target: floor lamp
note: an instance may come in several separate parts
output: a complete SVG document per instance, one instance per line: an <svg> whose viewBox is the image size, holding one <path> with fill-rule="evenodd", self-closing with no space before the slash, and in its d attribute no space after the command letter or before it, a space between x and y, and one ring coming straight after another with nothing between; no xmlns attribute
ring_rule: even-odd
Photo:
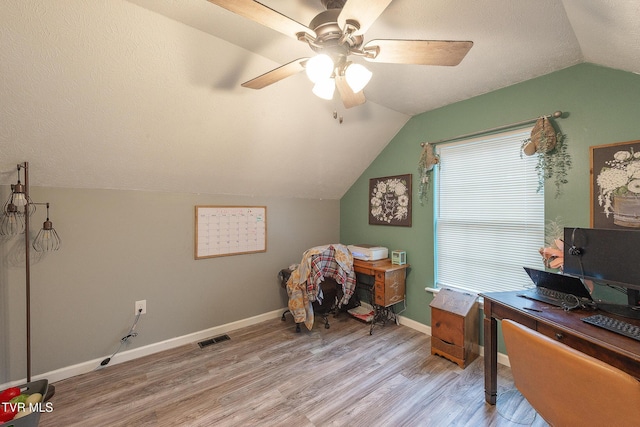
<svg viewBox="0 0 640 427"><path fill-rule="evenodd" d="M17 165L18 177L17 184L11 186L11 193L3 208L0 224L0 235L10 236L24 234L25 258L25 281L26 303L26 326L27 346L26 350L27 366L27 382L31 382L31 321L30 317L31 305L31 295L30 270L31 264L30 249L40 252L58 251L61 241L49 218L49 203L37 203L32 201L29 195L29 166L28 161ZM29 233L30 219L36 210L36 205L46 205L47 215L42 228L37 234L35 239L31 242ZM50 386L46 397L51 397L55 391L54 386ZM24 185L20 180L21 169L24 173Z"/></svg>

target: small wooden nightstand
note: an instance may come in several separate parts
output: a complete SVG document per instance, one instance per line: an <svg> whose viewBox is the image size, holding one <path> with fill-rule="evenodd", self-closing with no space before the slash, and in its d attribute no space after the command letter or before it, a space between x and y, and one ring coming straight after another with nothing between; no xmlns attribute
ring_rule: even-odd
<svg viewBox="0 0 640 427"><path fill-rule="evenodd" d="M478 356L479 324L479 315L477 299L477 295L455 291L443 288L436 295L430 306L432 310L431 318L432 322L431 354L441 356L454 362L464 369Z"/></svg>

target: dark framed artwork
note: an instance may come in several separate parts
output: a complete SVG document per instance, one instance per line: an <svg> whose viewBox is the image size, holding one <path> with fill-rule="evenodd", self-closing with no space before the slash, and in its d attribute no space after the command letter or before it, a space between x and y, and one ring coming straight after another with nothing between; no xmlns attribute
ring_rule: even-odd
<svg viewBox="0 0 640 427"><path fill-rule="evenodd" d="M412 206L411 191L412 174L407 174L377 178L370 179L369 188L369 224L376 225L386 225L411 227L412 223Z"/></svg>
<svg viewBox="0 0 640 427"><path fill-rule="evenodd" d="M640 140L616 143L590 147L590 164L591 186L590 190L591 208L591 228L620 229L640 229Z"/></svg>

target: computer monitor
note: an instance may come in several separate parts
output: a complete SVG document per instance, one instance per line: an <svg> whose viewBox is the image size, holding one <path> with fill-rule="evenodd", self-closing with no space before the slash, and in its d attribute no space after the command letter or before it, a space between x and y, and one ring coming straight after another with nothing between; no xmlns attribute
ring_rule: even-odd
<svg viewBox="0 0 640 427"><path fill-rule="evenodd" d="M624 315L628 317L640 318L640 264L639 260L640 248L640 230L580 228L565 227L564 232L564 274L620 287L626 289L628 303L627 307L619 307L617 314ZM598 305L606 311L607 304L603 303ZM615 304L609 309L616 309Z"/></svg>

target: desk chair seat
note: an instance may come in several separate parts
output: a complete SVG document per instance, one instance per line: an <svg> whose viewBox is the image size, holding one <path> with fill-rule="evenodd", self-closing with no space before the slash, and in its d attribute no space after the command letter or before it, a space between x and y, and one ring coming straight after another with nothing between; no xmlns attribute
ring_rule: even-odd
<svg viewBox="0 0 640 427"><path fill-rule="evenodd" d="M640 426L640 381L620 370L601 361L510 320L502 320L502 330L514 380L515 386L544 420L552 426Z"/></svg>

